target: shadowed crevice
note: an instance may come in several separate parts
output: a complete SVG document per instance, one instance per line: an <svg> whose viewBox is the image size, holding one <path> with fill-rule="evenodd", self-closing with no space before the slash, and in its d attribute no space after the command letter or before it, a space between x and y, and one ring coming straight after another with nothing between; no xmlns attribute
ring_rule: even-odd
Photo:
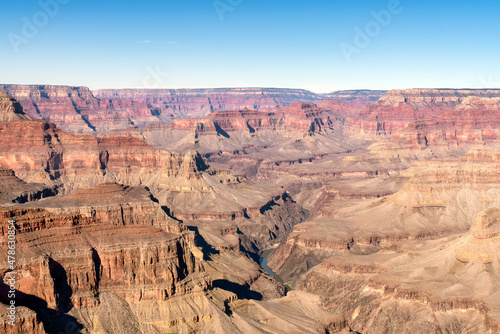
<svg viewBox="0 0 500 334"><path fill-rule="evenodd" d="M224 279L213 280L213 287L218 288L235 293L239 299L243 299L262 300L263 298L262 294L256 291L251 290L249 286L240 284Z"/></svg>

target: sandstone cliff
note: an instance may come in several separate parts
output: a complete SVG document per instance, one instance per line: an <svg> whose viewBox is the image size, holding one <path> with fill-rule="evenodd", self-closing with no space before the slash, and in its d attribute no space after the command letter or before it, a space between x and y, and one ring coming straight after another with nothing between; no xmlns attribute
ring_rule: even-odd
<svg viewBox="0 0 500 334"><path fill-rule="evenodd" d="M228 89L223 88L219 89L165 89L143 90L139 89L119 90L100 90L96 91L96 97L103 99L126 100L145 102L155 107L170 111L175 114L184 117L201 117L206 116L211 112L221 110L241 109L245 108L254 109L274 109L278 107L289 105L295 102L311 102L319 99L318 95L305 90L293 89L251 88L234 88Z"/></svg>
<svg viewBox="0 0 500 334"><path fill-rule="evenodd" d="M27 114L35 118L40 118L54 123L63 130L76 133L91 133L107 131L115 129L122 129L148 122L161 122L154 110L145 103L136 103L132 101L119 101L103 100L96 98L90 90L86 87L53 86L45 85L32 86L20 85L0 85L0 91L5 92L18 100Z"/></svg>
<svg viewBox="0 0 500 334"><path fill-rule="evenodd" d="M445 110L436 115L424 120L420 120L410 124L405 130L395 132L392 139L402 145L406 145L414 149L423 148L431 146L457 147L467 143L484 144L500 140L500 98L483 98L471 96L462 99L461 102L451 109Z"/></svg>
<svg viewBox="0 0 500 334"><path fill-rule="evenodd" d="M402 130L415 121L421 121L440 115L443 111L448 111L457 106L465 100L468 101L472 98L496 98L500 97L500 90L447 90L425 89L412 89L408 90L396 90L390 91L382 97L376 103L358 109L355 116L347 121L355 131L360 131L370 133L387 134L391 134L398 130Z"/></svg>
<svg viewBox="0 0 500 334"><path fill-rule="evenodd" d="M264 212L274 210L274 200L283 201L283 205L290 203L289 210L296 213L297 209L281 188L249 183L233 175L227 170L209 167L197 152L190 151L182 155L153 148L140 139L132 136L102 136L80 135L63 132L53 124L42 120L22 120L0 123L0 130L2 145L0 149L0 167L13 169L18 177L28 182L42 182L50 186L58 186L61 193L69 193L75 190L83 189L107 182L118 182L129 186L140 185L147 186L164 206L168 207L172 215L180 219L199 220L233 220L250 216L260 219ZM262 224L256 224L256 235L253 239L259 246L271 243L272 239L287 230L301 218L290 215L278 223L271 219ZM277 235L272 232L277 224L281 230ZM263 210L267 206L271 206L269 210Z"/></svg>
<svg viewBox="0 0 500 334"><path fill-rule="evenodd" d="M31 203L25 207L0 208L2 249L7 250L7 219L16 221L17 246L16 259L17 271L16 288L21 296L16 302L33 310L47 332L56 332L66 325L64 321L74 317L73 323L89 326L81 311L88 314L98 312L102 304L101 296L111 294L126 303L133 304L146 300L164 301L169 298L207 289L210 285L210 280L191 253L195 237L184 225L169 217L160 206L151 200L151 194L145 189L124 187L116 184L104 184L88 190L73 193L65 197L55 197ZM7 260L3 254L2 277L8 272ZM34 331L37 325L36 321L32 321Z"/></svg>
<svg viewBox="0 0 500 334"><path fill-rule="evenodd" d="M56 187L48 187L42 184L34 184L25 182L16 177L14 171L9 169L0 168L0 183L2 186L0 190L0 202L4 205L8 205L11 203L22 203L29 202L51 196L54 196L57 192Z"/></svg>
<svg viewBox="0 0 500 334"><path fill-rule="evenodd" d="M335 91L328 94L323 95L323 98L331 100L341 101L350 105L354 107L358 107L371 104L377 101L384 95L388 92L387 91L379 90L344 90L340 91Z"/></svg>

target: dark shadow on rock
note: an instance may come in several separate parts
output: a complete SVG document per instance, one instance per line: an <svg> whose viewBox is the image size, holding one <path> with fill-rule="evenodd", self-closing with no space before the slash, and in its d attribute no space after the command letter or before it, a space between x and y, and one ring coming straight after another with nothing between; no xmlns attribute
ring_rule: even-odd
<svg viewBox="0 0 500 334"><path fill-rule="evenodd" d="M222 136L226 138L230 138L229 134L221 128L219 124L216 122L213 123L216 130L217 134Z"/></svg>
<svg viewBox="0 0 500 334"><path fill-rule="evenodd" d="M97 299L99 296L99 286L102 272L101 271L101 260L99 255L96 249L92 248L92 261L93 261L96 278L94 290L94 295Z"/></svg>
<svg viewBox="0 0 500 334"><path fill-rule="evenodd" d="M65 269L56 261L49 257L49 264L48 262L49 270L50 274L54 282L54 291L56 298L56 304L59 312L64 313L68 312L72 307L71 298L72 294L72 290L68 283L67 274Z"/></svg>
<svg viewBox="0 0 500 334"><path fill-rule="evenodd" d="M260 251L259 249L252 240L250 240L238 227L237 231L239 242L239 251L257 263L259 263L260 256L259 255Z"/></svg>
<svg viewBox="0 0 500 334"><path fill-rule="evenodd" d="M260 213L263 214L267 211L272 210L272 209L274 206L278 206L280 205L273 200L272 200L260 208Z"/></svg>
<svg viewBox="0 0 500 334"><path fill-rule="evenodd" d="M250 133L254 133L256 132L255 128L252 127L249 123L250 122L247 122L247 126Z"/></svg>
<svg viewBox="0 0 500 334"><path fill-rule="evenodd" d="M174 216L173 215L169 207L165 206L161 206L162 210L167 214L167 216L178 222L182 222L183 221L179 219Z"/></svg>
<svg viewBox="0 0 500 334"><path fill-rule="evenodd" d="M190 231L194 231L195 233L195 244L196 246L201 248L203 255L204 260L209 260L210 256L210 255L214 255L219 254L219 251L217 250L211 245L207 242L199 232L199 230L197 226L187 226Z"/></svg>
<svg viewBox="0 0 500 334"><path fill-rule="evenodd" d="M15 297L16 307L25 307L35 312L42 323L46 332L51 333L58 334L62 333L67 334L76 334L81 333L84 327L78 321L75 317L53 309L48 308L46 301L38 297L15 290ZM0 283L0 302L7 305L10 305L10 300L8 297L9 286L4 283Z"/></svg>
<svg viewBox="0 0 500 334"><path fill-rule="evenodd" d="M243 285L236 283L230 281L225 279L213 280L213 287L218 288L235 293L239 299L243 299L262 300L263 298L262 294L256 291L251 290L248 285Z"/></svg>

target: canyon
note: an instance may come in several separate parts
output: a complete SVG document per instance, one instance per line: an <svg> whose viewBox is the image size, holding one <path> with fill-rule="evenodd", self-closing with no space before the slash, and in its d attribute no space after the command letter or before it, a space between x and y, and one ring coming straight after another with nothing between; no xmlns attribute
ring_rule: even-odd
<svg viewBox="0 0 500 334"><path fill-rule="evenodd" d="M104 89L93 91L86 87L78 87L43 85L5 85L0 85L0 90L18 100L26 114L52 122L64 131L78 133L99 133L126 129L131 127L142 128L150 124L169 123L174 119L205 117L214 111L244 109L270 110L300 102L312 102L327 99L346 101L352 104L361 105L375 101L384 91L340 91L322 95L299 89L255 88L188 89L155 90L147 89Z"/></svg>
<svg viewBox="0 0 500 334"><path fill-rule="evenodd" d="M384 91L355 90L318 94L303 90L260 88L169 90L100 90L92 92L87 87L0 85L0 235L1 315L7 314L7 279L12 273L8 266L8 220L15 220L17 326L0 325L4 333L327 333L496 333L500 331L500 226L500 90L415 89ZM261 254L275 248L267 260L268 267L280 277L273 277L258 264Z"/></svg>

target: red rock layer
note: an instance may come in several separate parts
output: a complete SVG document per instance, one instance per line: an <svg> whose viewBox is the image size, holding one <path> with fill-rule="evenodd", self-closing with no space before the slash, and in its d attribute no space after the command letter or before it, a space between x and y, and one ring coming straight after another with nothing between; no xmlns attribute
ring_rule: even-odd
<svg viewBox="0 0 500 334"><path fill-rule="evenodd" d="M177 119L168 125L147 127L145 131L157 131L163 128L170 128L187 131L195 131L195 137L205 134L219 134L227 137L226 132L241 131L253 133L253 132L266 130L275 131L310 132L318 132L328 129L341 120L339 116L333 115L329 111L319 107L315 104L303 103L295 103L288 107L282 108L275 111L266 112L246 109L242 110L222 111L217 111L210 114L205 118L193 119Z"/></svg>
<svg viewBox="0 0 500 334"><path fill-rule="evenodd" d="M97 99L87 87L50 86L46 85L36 86L12 85L0 85L0 89L18 100L27 114L36 118L40 118L54 123L64 130L77 133L88 133L101 132L116 129L122 129L145 122L160 122L156 111L151 108L145 103L138 103L131 101L115 101Z"/></svg>
<svg viewBox="0 0 500 334"><path fill-rule="evenodd" d="M162 177L177 176L182 176L186 178L194 178L193 174L198 166L202 170L208 168L198 155L191 153L184 159L181 155L155 149L148 145L143 140L130 136L116 136L96 137L89 135L80 135L63 132L57 128L55 124L40 120L31 121L17 121L5 123L0 122L0 167L12 169L19 173L26 172L37 172L49 174L53 178L57 178L63 175L71 175L88 170L94 175L104 175L106 170L120 170L127 168L130 175L134 170L138 173L144 168L162 170Z"/></svg>
<svg viewBox="0 0 500 334"><path fill-rule="evenodd" d="M418 121L409 125L405 130L395 132L392 139L413 148L419 148L431 145L437 145L456 146L462 143L488 143L500 139L500 98L492 98L468 97L463 99L461 103L453 108L444 110L428 119Z"/></svg>
<svg viewBox="0 0 500 334"><path fill-rule="evenodd" d="M125 187L114 184L104 184L89 190L74 193L69 196L37 202L38 208L0 208L0 248L7 254L8 220L16 220L16 259L17 271L16 288L20 296L19 303L26 299L26 305L51 324L50 313L64 314L73 309L90 309L100 304L99 294L111 292L131 304L144 300L165 300L172 297L206 289L210 284L202 268L189 251L195 236L183 225L167 216L160 206L150 200L146 190ZM8 270L6 256L1 254L0 274L4 278ZM31 321L33 333L37 327L37 322L22 318L21 322Z"/></svg>
<svg viewBox="0 0 500 334"><path fill-rule="evenodd" d="M387 93L387 91L375 90L344 90L340 91L335 91L331 93L324 95L323 98L332 100L341 101L351 106L356 107L360 107L364 105L368 105L374 103Z"/></svg>
<svg viewBox="0 0 500 334"><path fill-rule="evenodd" d="M396 90L390 91L374 104L360 108L354 112L347 122L354 130L368 133L385 134L392 135L395 131L404 129L414 122L430 119L438 116L445 112L449 112L470 97L491 98L495 98L500 97L500 90L444 90L422 89L412 89L410 90Z"/></svg>
<svg viewBox="0 0 500 334"><path fill-rule="evenodd" d="M291 89L253 88L234 88L228 89L222 88L220 89L153 89L149 90L131 89L115 90L111 89L107 90L99 90L95 93L98 98L118 100L129 100L142 103L146 103L161 110L167 110L181 117L203 117L214 111L221 110L250 108L248 109L273 109L296 102L304 102L315 101L320 99L318 95L305 90Z"/></svg>

